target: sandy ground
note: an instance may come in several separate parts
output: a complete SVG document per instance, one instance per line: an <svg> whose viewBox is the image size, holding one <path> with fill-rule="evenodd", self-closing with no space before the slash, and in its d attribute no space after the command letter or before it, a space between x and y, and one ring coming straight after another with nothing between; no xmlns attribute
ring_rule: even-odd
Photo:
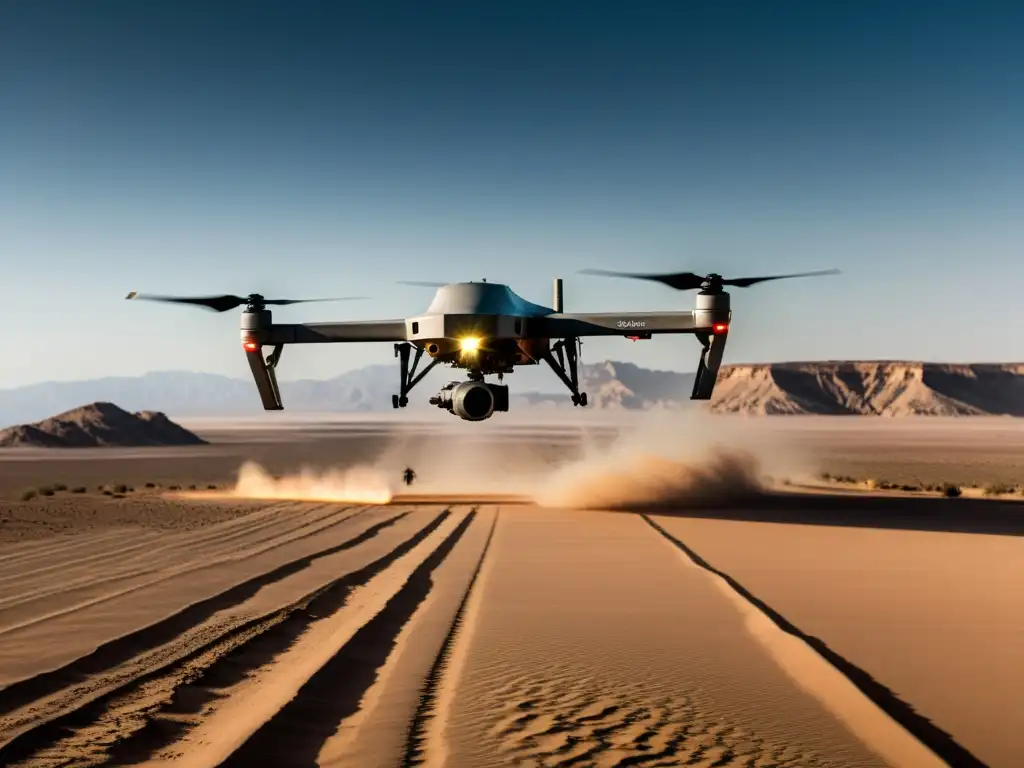
<svg viewBox="0 0 1024 768"><path fill-rule="evenodd" d="M1014 723L1024 723L1024 588L1024 541L1022 537L828 526L764 524L657 516L653 519L715 567L721 569L804 632L825 642L832 651L886 685L891 696L908 703L987 765L1024 766L1024 741Z"/></svg>
<svg viewBox="0 0 1024 768"><path fill-rule="evenodd" d="M683 485L657 484L662 500L609 511L543 506L488 494L481 476L494 460L530 494L548 474L609 442L609 433L558 435L542 429L456 444L431 442L430 433L396 436L367 426L253 435L221 426L226 439L201 452L11 453L0 460L0 638L0 764L15 766L173 765L180 766L658 766L1020 766L1024 757L1017 734L1024 719L1024 613L1021 608L1024 504L988 500L775 493L745 502L695 503L693 472ZM812 444L810 470L850 471L821 463L824 455L884 465L888 451L931 473L986 446L1007 483L1020 448L1011 425L880 428L874 440L862 424L831 440L819 424L790 423L761 441L777 454ZM168 496L169 484L224 493L243 460L255 459L274 472L373 462L389 471L415 460L424 480L387 505L330 499L180 498ZM963 432L943 464L918 460L906 445L934 445L934 430ZM631 464L622 480L598 460L587 491L640 478ZM23 488L65 483L69 489L19 502ZM106 496L97 487L119 481L131 487ZM483 490L454 496L452 490L475 483ZM562 480L582 483L587 475L574 470Z"/></svg>

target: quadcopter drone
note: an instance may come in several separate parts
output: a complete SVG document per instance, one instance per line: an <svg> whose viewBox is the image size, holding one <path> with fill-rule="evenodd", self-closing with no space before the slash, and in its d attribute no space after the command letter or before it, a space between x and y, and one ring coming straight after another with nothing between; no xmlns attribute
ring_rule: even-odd
<svg viewBox="0 0 1024 768"><path fill-rule="evenodd" d="M241 317L241 339L264 410L283 410L276 372L284 346L292 344L394 342L395 355L400 359L399 392L391 397L394 409L407 407L409 392L439 363L466 371L467 381L449 383L428 402L467 421L482 421L509 409L508 386L485 381L485 376L496 375L499 382L517 366L547 364L570 391L573 406L587 406L587 393L579 391L578 354L583 337L620 337L643 341L662 334L694 334L702 348L691 400L710 400L716 382L731 321L730 297L724 286L745 287L771 280L839 273L833 270L770 276L727 279L718 274L700 275L692 273L640 274L587 270L581 273L655 281L677 290L698 290L694 310L669 312L564 313L562 279L554 279L553 308L528 302L505 284L482 282L433 283L411 282L405 283L436 288L435 298L423 314L402 319L295 324L274 323L268 306L343 299L267 299L257 293L246 296L176 297L129 293L126 299L142 299L196 305L221 313L245 305ZM424 354L432 360L417 372Z"/></svg>

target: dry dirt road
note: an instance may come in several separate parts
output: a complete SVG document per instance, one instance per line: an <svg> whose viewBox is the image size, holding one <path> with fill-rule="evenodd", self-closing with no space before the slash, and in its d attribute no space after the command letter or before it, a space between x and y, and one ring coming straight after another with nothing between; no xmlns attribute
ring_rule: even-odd
<svg viewBox="0 0 1024 768"><path fill-rule="evenodd" d="M798 539L803 525L687 520L670 515L552 510L526 505L444 505L348 506L326 503L268 502L188 504L124 499L78 499L80 530L8 542L0 554L0 762L4 766L382 766L844 766L1020 765L1012 740L1013 700L987 697L984 681L999 669L998 658L971 670L975 683L951 693L975 717L958 719L936 704L935 691L899 675L899 657L911 661L915 644L894 642L890 655L872 655L852 640L861 628L883 635L890 604L876 602L877 580L844 624L790 583L769 577L786 569L786 562L747 558L762 531L773 528L766 552L836 547L838 541ZM857 541L863 559L831 572L812 558L797 562L818 594L857 592L850 571L873 568L872 557L893 547ZM971 617L1005 640L1021 625L983 612L1013 608L1002 598ZM856 666L859 654L901 685L897 692L864 686ZM948 676L965 647L946 642L931 657ZM996 537L1005 543L988 547L989 559L1019 556L1018 538ZM957 617L931 599L932 630ZM970 540L971 534L878 531L878 535L945 536ZM927 722L930 706L945 718L948 738ZM826 640L826 650L799 636L804 625ZM161 526L130 524L132 506ZM1004 670L1003 694L1019 681L1020 671ZM741 571L743 585L715 572L716 567ZM118 510L116 524L100 525L105 509ZM1001 641L991 646L1006 661L1013 649ZM979 723L998 736L989 750ZM768 607L747 589L769 591ZM712 549L719 563L704 562L700 550ZM799 628L772 611L794 612ZM716 535L714 525L739 527ZM977 583L978 596L995 585Z"/></svg>

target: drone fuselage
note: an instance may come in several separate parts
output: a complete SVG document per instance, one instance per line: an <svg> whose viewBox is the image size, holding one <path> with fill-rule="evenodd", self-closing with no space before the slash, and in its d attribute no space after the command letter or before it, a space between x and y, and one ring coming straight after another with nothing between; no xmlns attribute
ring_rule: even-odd
<svg viewBox="0 0 1024 768"><path fill-rule="evenodd" d="M449 384L431 402L469 420L484 420L496 411L507 410L507 386L483 382L486 375L496 374L500 380L518 365L534 365L544 360L571 392L573 405L587 406L587 393L579 391L578 352L583 337L614 336L635 340L666 334L692 334L703 345L690 400L710 400L714 388L731 322L730 298L724 286L746 287L771 280L839 273L835 270L725 279L717 273L702 275L690 272L646 274L583 270L587 273L650 280L678 290L699 289L693 311L600 313L564 313L561 279L554 280L553 308L536 304L521 297L506 285L484 281L438 285L434 300L423 314L411 318L330 323L275 324L267 307L336 299L269 299L260 294L183 297L130 293L125 297L198 305L219 313L246 304L241 323L241 339L264 409L284 409L275 373L284 346L291 344L394 342L395 354L401 361L401 390L391 398L395 409L408 405L408 392L435 366L442 364L467 371L469 382ZM417 365L425 353L432 361L417 374ZM272 347L272 352L264 358L263 348Z"/></svg>
<svg viewBox="0 0 1024 768"><path fill-rule="evenodd" d="M283 409L275 372L283 346L296 343L395 342L395 355L401 359L401 390L391 399L395 408L407 406L409 392L433 366L445 365L466 371L469 382L483 382L485 376L497 375L499 380L519 366L546 362L571 393L574 406L587 405L586 393L579 391L577 353L582 337L611 336L635 339L664 334L694 334L704 346L691 399L706 400L711 397L731 319L728 293L721 291L701 291L692 311L637 313L562 313L562 281L555 280L555 309L526 301L504 284L481 282L454 283L440 288L425 313L404 319L334 323L274 324L271 312L263 306L251 305L242 314L241 339L265 410ZM465 419L479 421L507 408L507 394L496 385L482 387L447 388L430 401ZM495 408L482 407L486 389L491 393ZM431 362L417 374L417 366L425 354ZM263 348L274 347L274 351L264 360Z"/></svg>

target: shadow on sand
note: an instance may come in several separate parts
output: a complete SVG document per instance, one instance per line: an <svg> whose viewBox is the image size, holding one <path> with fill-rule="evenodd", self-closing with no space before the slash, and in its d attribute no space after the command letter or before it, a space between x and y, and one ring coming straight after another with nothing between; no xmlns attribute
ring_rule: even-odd
<svg viewBox="0 0 1024 768"><path fill-rule="evenodd" d="M860 494L792 493L774 491L738 496L729 499L665 500L649 504L633 504L616 511L641 512L659 515L752 522L870 528L1018 536L1024 535L1024 503L1005 500L907 496L903 497Z"/></svg>

